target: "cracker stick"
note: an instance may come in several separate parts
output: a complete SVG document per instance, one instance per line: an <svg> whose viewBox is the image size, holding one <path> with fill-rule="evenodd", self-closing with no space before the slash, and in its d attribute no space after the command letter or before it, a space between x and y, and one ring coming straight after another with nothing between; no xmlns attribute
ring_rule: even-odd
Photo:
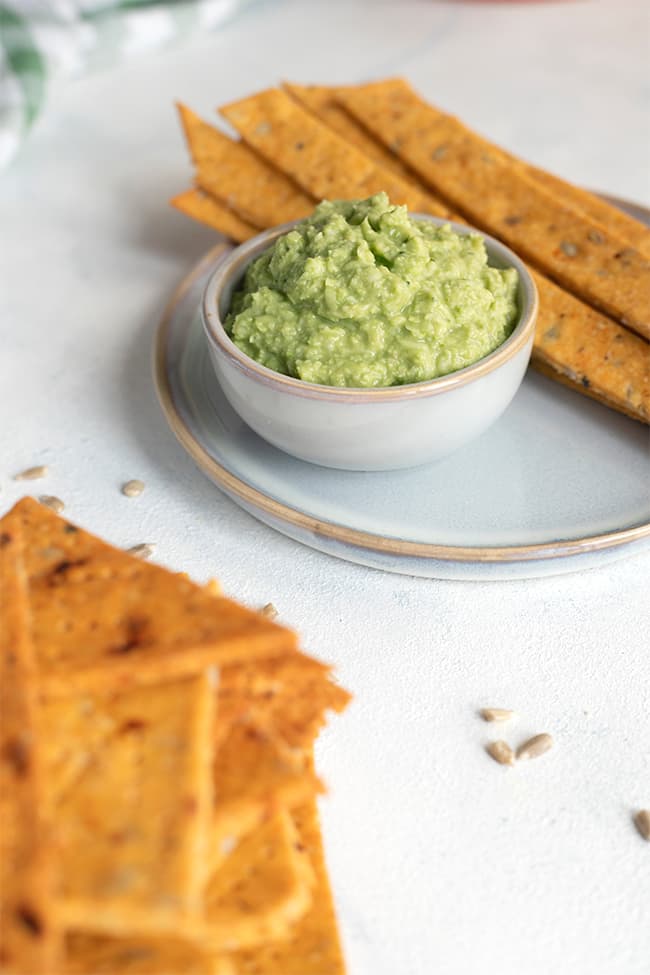
<svg viewBox="0 0 650 975"><path fill-rule="evenodd" d="M600 197L532 164L521 162L526 172L533 178L568 206L582 210L589 218L607 228L608 232L635 248L645 257L650 259L650 228L636 219Z"/></svg>
<svg viewBox="0 0 650 975"><path fill-rule="evenodd" d="M447 218L449 211L432 200L429 196L378 164L343 139L296 103L287 93L278 89L269 89L241 101L220 108L220 112L237 130L245 141L271 163L291 177L308 193L317 199L327 198L332 199L367 197L384 190L393 203L406 204L413 212L424 212Z"/></svg>
<svg viewBox="0 0 650 975"><path fill-rule="evenodd" d="M243 220L235 213L212 196L200 189L194 188L180 194L170 200L170 205L192 218L209 226L240 244L258 233L260 229Z"/></svg>
<svg viewBox="0 0 650 975"><path fill-rule="evenodd" d="M400 156L418 173L423 181L468 217L518 250L520 254L568 289L650 339L650 263L636 249L623 245L603 227L579 211L567 207L486 141L465 127L461 122L429 106L404 82L392 82L388 99L379 111L378 86L370 85L342 91L339 96L342 103L382 141L399 149ZM380 90L386 94L386 82Z"/></svg>
<svg viewBox="0 0 650 975"><path fill-rule="evenodd" d="M234 952L233 957L238 975L345 975L345 964L341 949L334 906L326 867L317 811L315 802L310 802L296 809L293 814L301 844L307 852L316 880L312 898L312 906L294 926L289 936L280 942L263 946L252 950Z"/></svg>
<svg viewBox="0 0 650 975"><path fill-rule="evenodd" d="M25 560L31 609L34 650L49 694L65 696L84 689L132 686L192 675L213 664L282 656L295 650L297 639L294 633L225 598L216 598L197 585L154 564L143 562L68 523L34 500L26 497L3 519L20 523L25 541Z"/></svg>
<svg viewBox="0 0 650 975"><path fill-rule="evenodd" d="M124 935L135 933L175 933L182 923L200 915L208 867L206 861L212 812L212 725L215 697L208 674L124 693L102 692L44 703L44 723L47 737L46 758L53 770L61 767L69 754L83 753L76 780L61 789L61 777L50 776L50 799L60 828L58 853L61 866L59 913L68 927ZM99 724L109 726L109 732L99 745L93 745L92 728ZM74 739L61 714L75 712L76 732Z"/></svg>
<svg viewBox="0 0 650 975"><path fill-rule="evenodd" d="M650 347L646 341L577 299L538 273L533 272L539 292L540 305L533 350L533 364L552 378L637 420L650 424Z"/></svg>
<svg viewBox="0 0 650 975"><path fill-rule="evenodd" d="M179 104L178 108L189 149L197 169L197 180L200 188L225 204L244 220L260 227L271 226L281 222L277 216L278 209L282 211L284 220L298 219L308 215L315 208L313 199L300 190L294 182L282 173L271 167L245 144L235 141L216 128L203 121L186 106Z"/></svg>
<svg viewBox="0 0 650 975"><path fill-rule="evenodd" d="M38 698L38 677L29 636L27 590L22 560L22 540L16 524L0 528L0 918L0 967L10 975L50 975L58 969L60 939L55 922L53 895L55 868L52 832L44 807L45 783L39 727Z"/></svg>
<svg viewBox="0 0 650 975"><path fill-rule="evenodd" d="M337 89L333 87L314 85L305 86L284 82L283 87L295 100L345 140L384 168L393 172L402 179L417 186L417 178L402 162L399 158L371 135L336 100ZM420 186L418 191L425 192L424 188Z"/></svg>

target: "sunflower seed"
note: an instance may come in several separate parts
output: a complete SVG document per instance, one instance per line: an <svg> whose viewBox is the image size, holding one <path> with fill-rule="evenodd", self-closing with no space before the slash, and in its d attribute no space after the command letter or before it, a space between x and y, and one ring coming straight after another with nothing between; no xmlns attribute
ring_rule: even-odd
<svg viewBox="0 0 650 975"><path fill-rule="evenodd" d="M49 508L58 514L62 513L65 507L64 502L59 498L55 496L41 495L39 498L40 503Z"/></svg>
<svg viewBox="0 0 650 975"><path fill-rule="evenodd" d="M488 722L502 722L507 721L515 717L516 712L507 709L499 708L483 708L480 712L481 717Z"/></svg>
<svg viewBox="0 0 650 975"><path fill-rule="evenodd" d="M487 753L499 764L512 766L515 762L515 755L508 743L502 740L498 740L487 744L486 749Z"/></svg>
<svg viewBox="0 0 650 975"><path fill-rule="evenodd" d="M562 241L560 244L560 248L565 255L569 257L574 257L578 254L578 249L576 245L570 242Z"/></svg>
<svg viewBox="0 0 650 975"><path fill-rule="evenodd" d="M42 478L48 475L50 469L45 465L40 465L28 468L19 473L14 476L14 480L20 481L25 480L33 480Z"/></svg>
<svg viewBox="0 0 650 975"><path fill-rule="evenodd" d="M634 823L639 833L645 841L650 841L650 809L643 809L638 811L634 817Z"/></svg>
<svg viewBox="0 0 650 975"><path fill-rule="evenodd" d="M155 545L148 543L141 543L130 547L132 548L127 549L127 553L137 558L146 559L152 555L155 549Z"/></svg>
<svg viewBox="0 0 650 975"><path fill-rule="evenodd" d="M272 603L268 603L260 610L260 614L271 620L275 619L279 615L277 609Z"/></svg>
<svg viewBox="0 0 650 975"><path fill-rule="evenodd" d="M140 496L143 492L145 488L145 484L141 480L133 479L123 484L121 491L127 497L131 498Z"/></svg>
<svg viewBox="0 0 650 975"><path fill-rule="evenodd" d="M527 760L541 756L553 746L553 740L550 734L546 733L542 733L532 737L524 743L517 749L516 756L517 760Z"/></svg>

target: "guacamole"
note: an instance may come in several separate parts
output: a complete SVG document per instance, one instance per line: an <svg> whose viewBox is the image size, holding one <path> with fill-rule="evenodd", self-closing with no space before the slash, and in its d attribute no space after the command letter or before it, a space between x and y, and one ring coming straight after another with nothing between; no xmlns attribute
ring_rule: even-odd
<svg viewBox="0 0 650 975"><path fill-rule="evenodd" d="M480 235L459 235L450 228L410 218L404 206L392 206L384 192L364 200L320 203L312 215L280 238L246 269L241 288L235 293L224 326L235 343L250 357L273 370L311 383L352 387L383 387L429 380L470 365L496 349L510 335L517 317L517 271L490 268Z"/></svg>

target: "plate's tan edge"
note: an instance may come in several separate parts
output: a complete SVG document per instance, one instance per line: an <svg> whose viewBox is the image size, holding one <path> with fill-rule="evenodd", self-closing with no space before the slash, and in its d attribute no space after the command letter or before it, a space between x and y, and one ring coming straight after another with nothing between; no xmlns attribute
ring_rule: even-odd
<svg viewBox="0 0 650 975"><path fill-rule="evenodd" d="M497 547L458 547L403 541L348 528L313 518L270 498L233 475L212 458L193 436L176 408L167 374L166 348L170 322L175 308L195 281L229 244L221 243L209 251L178 285L166 307L156 333L153 366L155 387L163 412L174 435L199 467L219 485L251 506L256 507L278 519L318 535L346 544L381 553L443 561L466 562L514 562L558 558L616 547L650 536L650 522L627 529L578 539L523 546Z"/></svg>

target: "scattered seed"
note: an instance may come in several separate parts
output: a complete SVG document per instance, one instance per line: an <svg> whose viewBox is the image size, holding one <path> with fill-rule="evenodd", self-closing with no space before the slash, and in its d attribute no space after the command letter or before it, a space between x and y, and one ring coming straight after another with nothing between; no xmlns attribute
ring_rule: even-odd
<svg viewBox="0 0 650 975"><path fill-rule="evenodd" d="M516 712L507 709L499 708L485 708L480 711L481 717L488 722L502 722L510 720L516 715Z"/></svg>
<svg viewBox="0 0 650 975"><path fill-rule="evenodd" d="M650 809L643 809L638 811L634 817L634 823L641 837L647 841L650 841Z"/></svg>
<svg viewBox="0 0 650 975"><path fill-rule="evenodd" d="M127 549L127 553L132 555L137 558L146 559L152 555L155 549L155 545L148 543L141 543L130 547L132 548Z"/></svg>
<svg viewBox="0 0 650 975"><path fill-rule="evenodd" d="M603 243L605 238L599 231L593 230L588 233L588 238L593 242L598 244Z"/></svg>
<svg viewBox="0 0 650 975"><path fill-rule="evenodd" d="M63 512L65 508L64 502L59 498L55 496L41 495L39 498L40 503L54 511L55 513L59 514Z"/></svg>
<svg viewBox="0 0 650 975"><path fill-rule="evenodd" d="M260 610L260 614L271 620L275 619L279 615L277 610L273 603L268 603Z"/></svg>
<svg viewBox="0 0 650 975"><path fill-rule="evenodd" d="M578 249L576 245L570 242L562 241L560 245L560 248L565 255L569 257L574 257L578 254Z"/></svg>
<svg viewBox="0 0 650 975"><path fill-rule="evenodd" d="M521 745L517 750L516 757L519 760L527 760L538 757L552 748L553 744L553 740L550 734L546 733L542 733L534 736Z"/></svg>
<svg viewBox="0 0 650 975"><path fill-rule="evenodd" d="M502 740L498 740L487 744L486 749L487 753L499 764L512 766L515 762L515 755L508 743Z"/></svg>
<svg viewBox="0 0 650 975"><path fill-rule="evenodd" d="M40 465L28 468L19 473L14 476L14 480L18 481L27 480L33 480L42 478L48 475L50 469L45 465Z"/></svg>
<svg viewBox="0 0 650 975"><path fill-rule="evenodd" d="M135 479L127 482L122 486L121 490L124 495L130 498L141 496L145 488L145 484L141 480Z"/></svg>
<svg viewBox="0 0 650 975"><path fill-rule="evenodd" d="M439 160L445 157L447 153L447 145L440 145L430 154L434 160Z"/></svg>

